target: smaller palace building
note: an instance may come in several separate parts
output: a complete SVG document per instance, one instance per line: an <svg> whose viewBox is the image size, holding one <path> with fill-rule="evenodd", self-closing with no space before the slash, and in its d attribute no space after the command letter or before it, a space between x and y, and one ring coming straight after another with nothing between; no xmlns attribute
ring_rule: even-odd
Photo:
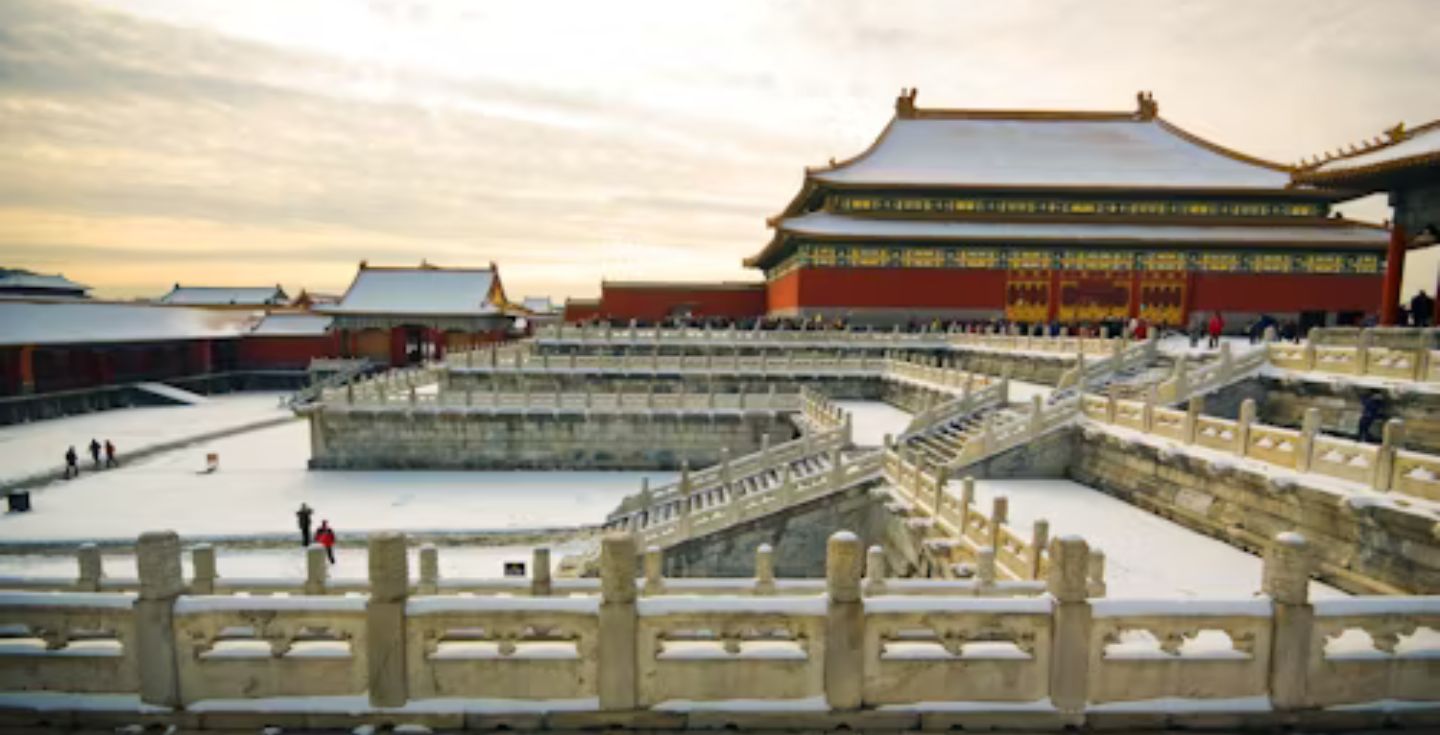
<svg viewBox="0 0 1440 735"><path fill-rule="evenodd" d="M362 261L355 279L337 304L315 306L315 312L334 318L328 328L337 335L341 352L344 357L366 358L383 365L399 366L443 357L447 351L465 349L506 338L520 309L507 301L495 263L486 268L444 268L423 262L419 267L378 267Z"/></svg>
<svg viewBox="0 0 1440 735"><path fill-rule="evenodd" d="M1160 118L1154 97L1141 93L1136 110L1115 112L919 109L913 89L898 97L895 116L872 145L854 158L807 170L803 186L783 211L769 221L775 235L762 250L744 262L764 272L770 316L841 316L865 322L939 318L1079 323L1138 317L1157 324L1182 325L1210 312L1221 311L1233 323L1263 314L1297 320L1302 326L1354 322L1379 310L1387 231L1379 226L1343 219L1330 208L1358 192L1322 184L1296 183L1292 167L1261 160L1201 139Z"/></svg>

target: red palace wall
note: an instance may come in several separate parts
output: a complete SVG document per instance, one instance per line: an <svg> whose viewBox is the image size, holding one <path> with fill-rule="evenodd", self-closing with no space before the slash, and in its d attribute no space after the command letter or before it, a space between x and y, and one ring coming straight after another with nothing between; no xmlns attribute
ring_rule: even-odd
<svg viewBox="0 0 1440 735"><path fill-rule="evenodd" d="M564 321L569 322L580 322L595 318L600 315L601 309L598 303L593 304L587 303L566 303L563 316Z"/></svg>
<svg viewBox="0 0 1440 735"><path fill-rule="evenodd" d="M1006 275L1004 271L882 268L800 268L770 283L771 308L839 308L1000 309L1004 306Z"/></svg>
<svg viewBox="0 0 1440 735"><path fill-rule="evenodd" d="M771 313L792 313L797 309L938 309L1007 311L1007 283L1023 283L1051 302L1062 284L1092 274L1075 272L874 268L799 268L768 282L768 308ZM1114 272L1100 274L1123 285L1122 298L1131 302L1128 309L1122 302L1116 317L1137 315L1136 295L1159 299L1153 286L1163 283L1173 284L1175 307L1184 302L1184 315L1214 311L1281 314L1309 311L1374 313L1379 305L1382 276L1299 274L1146 273ZM1024 321L1043 319L1065 309L1049 309L1016 317L1012 304L1012 317Z"/></svg>
<svg viewBox="0 0 1440 735"><path fill-rule="evenodd" d="M305 369L312 358L339 357L338 336L326 336L246 337L239 342L239 361L242 367L248 369Z"/></svg>
<svg viewBox="0 0 1440 735"><path fill-rule="evenodd" d="M672 315L676 310L688 307L695 317L717 317L739 319L759 317L766 313L767 291L762 286L727 288L702 287L690 288L679 286L672 288L650 286L639 288L603 284L600 313L609 319L623 321L633 319L652 322L662 320Z"/></svg>
<svg viewBox="0 0 1440 735"><path fill-rule="evenodd" d="M1377 311L1381 298L1382 276L1357 276L1302 274L1220 274L1209 273L1195 275L1189 307L1191 312L1223 310L1250 312L1341 311L1360 311L1368 313Z"/></svg>

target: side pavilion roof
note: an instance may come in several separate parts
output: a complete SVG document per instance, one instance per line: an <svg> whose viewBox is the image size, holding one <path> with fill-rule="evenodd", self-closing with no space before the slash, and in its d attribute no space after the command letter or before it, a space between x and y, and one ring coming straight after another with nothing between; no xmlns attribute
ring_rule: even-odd
<svg viewBox="0 0 1440 735"><path fill-rule="evenodd" d="M316 312L338 315L418 315L445 316L485 316L501 314L507 305L497 270L493 264L488 268L443 268L423 263L418 267L375 267L362 263L355 279L338 304L316 307Z"/></svg>

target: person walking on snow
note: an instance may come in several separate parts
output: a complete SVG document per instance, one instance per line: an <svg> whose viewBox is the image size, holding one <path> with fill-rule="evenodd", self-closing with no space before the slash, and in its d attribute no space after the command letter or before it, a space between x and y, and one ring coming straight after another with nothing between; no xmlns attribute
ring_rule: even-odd
<svg viewBox="0 0 1440 735"><path fill-rule="evenodd" d="M1215 312L1211 317L1208 324L1208 330L1209 340L1208 345L1210 349L1218 348L1220 339L1224 329L1225 323L1223 318L1219 312Z"/></svg>
<svg viewBox="0 0 1440 735"><path fill-rule="evenodd" d="M303 502L296 514L298 523L302 538L302 547L308 547L311 542L311 522L313 511L308 505Z"/></svg>
<svg viewBox="0 0 1440 735"><path fill-rule="evenodd" d="M335 534L332 528L328 524L328 520L322 520L320 527L316 530L315 537L315 541L321 545L325 550L329 563L333 565L335 562L333 547L335 543Z"/></svg>
<svg viewBox="0 0 1440 735"><path fill-rule="evenodd" d="M66 468L65 468L64 479L70 479L79 475L78 464L78 456L75 449L72 444L68 449L65 455Z"/></svg>
<svg viewBox="0 0 1440 735"><path fill-rule="evenodd" d="M101 446L96 439L93 438L89 446L89 451L93 461L95 470L99 470L101 467L101 462L100 458L101 450Z"/></svg>
<svg viewBox="0 0 1440 735"><path fill-rule="evenodd" d="M104 450L106 459L105 464L106 468L113 467L118 467L118 462L115 456L116 452L115 447L111 441L108 438L104 444Z"/></svg>
<svg viewBox="0 0 1440 735"><path fill-rule="evenodd" d="M1361 413L1357 433L1357 440L1366 443L1370 442L1371 428L1379 416L1383 403L1378 393L1371 392L1366 394L1361 400Z"/></svg>

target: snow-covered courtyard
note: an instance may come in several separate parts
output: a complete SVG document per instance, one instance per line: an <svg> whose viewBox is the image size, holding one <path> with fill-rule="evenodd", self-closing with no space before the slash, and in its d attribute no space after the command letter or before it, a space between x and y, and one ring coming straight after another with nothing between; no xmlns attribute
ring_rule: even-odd
<svg viewBox="0 0 1440 735"><path fill-rule="evenodd" d="M886 403L877 401L840 400L833 403L853 415L853 441L856 445L864 447L878 447L883 446L885 435L899 436L908 426L912 418L912 414Z"/></svg>
<svg viewBox="0 0 1440 735"><path fill-rule="evenodd" d="M62 468L66 449L72 445L80 455L82 471L91 468L87 447L91 440L112 441L122 462L130 454L143 449L268 420L282 419L291 413L279 403L286 394L277 392L249 392L209 397L198 404L126 408L11 426L0 427L0 483Z"/></svg>
<svg viewBox="0 0 1440 735"><path fill-rule="evenodd" d="M1262 560L1209 537L1194 532L1089 487L1069 480L980 480L976 483L976 503L987 513L995 496L1007 496L1009 505L1009 525L1028 539L1033 522L1043 518L1050 523L1050 536L1079 535L1106 554L1105 577L1108 597L1232 598L1249 596L1260 591ZM1312 581L1311 594L1315 598L1344 596L1344 592ZM961 493L961 481L954 481L947 489L958 497Z"/></svg>
<svg viewBox="0 0 1440 735"><path fill-rule="evenodd" d="M0 517L0 537L7 542L132 540L146 530L172 529L189 539L284 537L294 534L294 512L303 501L316 509L315 520L328 519L343 540L347 533L382 530L490 532L572 527L600 522L626 495L639 491L643 476L656 483L671 481L673 473L605 472L458 472L420 471L360 472L308 471L305 464L309 454L308 424L300 421L184 447L111 471L84 474L77 480L52 484L32 494L33 511ZM219 453L220 470L202 475L207 452Z"/></svg>

